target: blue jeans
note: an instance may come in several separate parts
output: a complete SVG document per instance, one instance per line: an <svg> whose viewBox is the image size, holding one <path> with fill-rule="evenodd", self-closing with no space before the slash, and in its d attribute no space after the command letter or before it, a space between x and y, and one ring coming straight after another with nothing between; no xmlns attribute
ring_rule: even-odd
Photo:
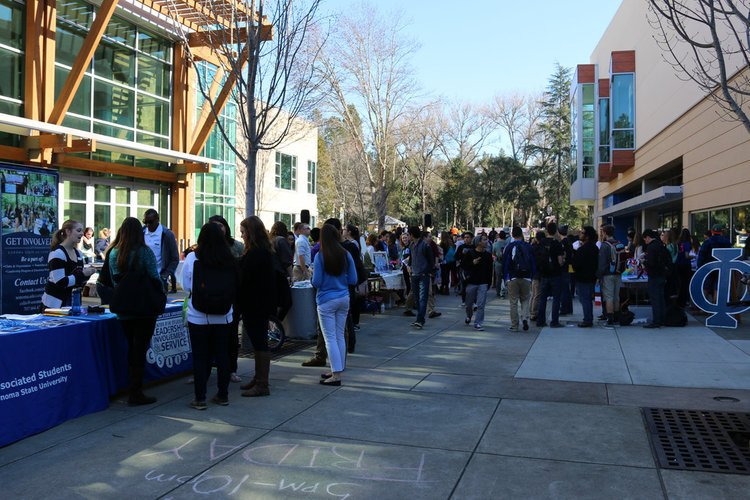
<svg viewBox="0 0 750 500"><path fill-rule="evenodd" d="M555 276L543 276L541 280L541 290L539 300L539 307L537 315L537 326L541 326L546 323L546 313L547 297L551 296L553 298L551 316L551 325L559 324L560 300L561 295L562 277L560 274Z"/></svg>
<svg viewBox="0 0 750 500"><path fill-rule="evenodd" d="M414 301L417 308L417 315L416 322L423 324L425 323L425 318L429 293L429 289L431 281L429 274L419 274L417 275L412 275L412 284L414 295Z"/></svg>
<svg viewBox="0 0 750 500"><path fill-rule="evenodd" d="M576 286L583 312L583 323L589 324L593 324L593 304L595 283L585 283L577 282Z"/></svg>
<svg viewBox="0 0 750 500"><path fill-rule="evenodd" d="M648 276L647 288L652 308L652 323L659 325L664 325L666 318L666 303L664 293L666 282L666 278L663 276Z"/></svg>
<svg viewBox="0 0 750 500"><path fill-rule="evenodd" d="M348 294L346 296L333 299L317 305L317 308L322 335L324 339L332 372L342 372L345 368L346 353L345 334L345 327L349 309L349 297Z"/></svg>
<svg viewBox="0 0 750 500"><path fill-rule="evenodd" d="M481 284L477 285L473 284L467 284L466 293L466 300L465 304L466 314L467 318L472 318L473 307L475 303L477 308L474 320L475 325L479 325L481 326L484 320L487 292L489 285L485 284Z"/></svg>

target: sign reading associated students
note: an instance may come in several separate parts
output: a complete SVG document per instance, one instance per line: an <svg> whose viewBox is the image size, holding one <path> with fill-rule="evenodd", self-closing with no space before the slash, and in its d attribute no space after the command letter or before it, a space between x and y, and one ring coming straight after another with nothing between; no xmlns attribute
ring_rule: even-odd
<svg viewBox="0 0 750 500"><path fill-rule="evenodd" d="M29 314L38 313L48 274L47 262L50 249L51 235L58 229L58 174L55 172L0 163L0 215L2 223L0 242L0 314Z"/></svg>

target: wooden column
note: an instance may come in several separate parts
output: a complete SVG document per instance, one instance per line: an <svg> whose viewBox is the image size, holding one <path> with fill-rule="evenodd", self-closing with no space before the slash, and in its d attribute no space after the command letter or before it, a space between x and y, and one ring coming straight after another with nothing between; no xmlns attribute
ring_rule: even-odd
<svg viewBox="0 0 750 500"><path fill-rule="evenodd" d="M185 47L180 43L175 43L173 50L173 98L172 121L172 149L181 152L187 152L191 145L195 103L192 73L188 61ZM194 228L194 197L192 192L194 175L190 174L180 174L177 180L171 187L171 227L180 245L180 240L195 242Z"/></svg>
<svg viewBox="0 0 750 500"><path fill-rule="evenodd" d="M25 45L24 102L24 117L39 121L46 121L54 104L55 70L54 72L56 20L56 0L27 0L26 5ZM34 150L29 153L29 160L39 163L48 163L51 159L51 152L47 151L46 158L42 151Z"/></svg>

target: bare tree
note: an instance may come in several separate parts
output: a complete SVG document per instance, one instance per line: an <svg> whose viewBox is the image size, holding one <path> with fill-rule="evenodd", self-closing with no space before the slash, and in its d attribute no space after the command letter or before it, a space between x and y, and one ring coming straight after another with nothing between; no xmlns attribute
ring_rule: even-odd
<svg viewBox="0 0 750 500"><path fill-rule="evenodd" d="M657 32L655 39L664 52L666 60L676 69L679 76L693 81L729 113L738 118L749 133L750 119L743 108L750 96L750 75L747 70L750 65L750 0L650 0L650 10L649 21Z"/></svg>
<svg viewBox="0 0 750 500"><path fill-rule="evenodd" d="M388 197L392 187L389 177L397 158L395 147L395 125L407 111L416 93L416 87L410 58L418 46L404 36L404 22L401 16L385 17L371 7L363 4L360 8L344 15L338 21L338 35L327 44L325 55L321 59L321 67L330 87L328 103L336 115L340 117L350 135L358 156L358 160L364 168L372 207L377 217L379 227L384 228Z"/></svg>
<svg viewBox="0 0 750 500"><path fill-rule="evenodd" d="M443 138L444 132L439 116L439 107L437 103L430 103L406 115L398 127L397 138L397 150L402 163L406 168L407 172L416 182L417 189L420 202L420 213L428 213L427 206L428 183L435 173L438 166L437 157Z"/></svg>
<svg viewBox="0 0 750 500"><path fill-rule="evenodd" d="M509 142L511 153L511 157L523 165L528 165L531 153L528 145L534 144L536 137L540 132L539 127L542 115L542 108L540 104L542 95L527 95L513 94L511 95L495 95L487 111L487 115L493 123L502 129Z"/></svg>
<svg viewBox="0 0 750 500"><path fill-rule="evenodd" d="M199 91L205 104L200 114L192 153L198 154L214 122L225 141L244 165L246 179L245 198L245 215L256 213L256 182L259 151L275 150L299 123L298 117L305 115L316 103L319 82L315 77L314 65L323 38L316 17L320 0L224 0L220 8L202 8L193 20L194 24L212 28L197 32L188 32L183 26L181 50L188 61L193 63L203 60L211 64L209 69L199 73L197 80ZM220 117L221 112L229 98L237 104L238 120L244 141L233 141ZM181 14L177 2L170 2L170 14L177 20ZM310 44L311 35L316 35L317 43Z"/></svg>
<svg viewBox="0 0 750 500"><path fill-rule="evenodd" d="M491 123L485 111L468 102L455 101L449 107L443 118L443 127L445 132L440 147L442 152L446 158L459 161L461 165L469 167L473 165L479 156L483 145L492 131Z"/></svg>

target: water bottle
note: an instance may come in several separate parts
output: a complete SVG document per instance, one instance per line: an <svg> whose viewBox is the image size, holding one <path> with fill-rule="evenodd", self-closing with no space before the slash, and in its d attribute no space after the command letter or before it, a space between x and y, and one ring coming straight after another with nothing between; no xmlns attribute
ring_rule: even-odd
<svg viewBox="0 0 750 500"><path fill-rule="evenodd" d="M72 301L71 305L70 314L72 316L81 315L81 288L75 287L72 291Z"/></svg>

